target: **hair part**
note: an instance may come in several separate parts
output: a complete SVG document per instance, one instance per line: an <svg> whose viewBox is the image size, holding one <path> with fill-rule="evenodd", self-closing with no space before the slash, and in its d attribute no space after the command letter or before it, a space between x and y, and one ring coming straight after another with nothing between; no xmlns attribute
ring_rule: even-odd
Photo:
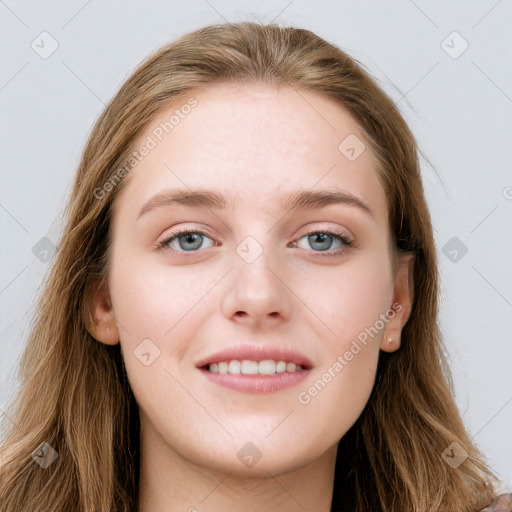
<svg viewBox="0 0 512 512"><path fill-rule="evenodd" d="M363 130L378 161L379 178L387 198L390 231L397 254L414 253L414 303L397 352L380 354L375 385L366 407L352 428L339 442L335 476L332 510L348 512L413 510L419 512L464 512L481 510L495 497L494 476L465 430L451 391L451 379L438 326L438 269L430 216L424 195L415 139L391 99L379 88L367 72L343 51L307 30L245 22L204 27L165 46L150 57L129 77L98 119L85 146L66 212L65 228L43 290L20 364L21 388L11 408L12 425L8 425L2 448L0 506L4 512L40 511L60 512L64 510L105 512L137 510L140 453L138 408L126 375L120 344L110 347L93 339L89 331L92 320L89 311L91 287L97 282L108 283L111 208L127 180L125 175L107 188L101 188L124 167L145 129L160 111L210 85L225 81L240 83L261 82L308 91L334 99L349 111ZM466 460L455 470L441 458L442 451L456 442L469 454ZM57 460L46 469L35 463L31 455L45 442L59 454ZM98 187L107 193L98 198Z"/></svg>

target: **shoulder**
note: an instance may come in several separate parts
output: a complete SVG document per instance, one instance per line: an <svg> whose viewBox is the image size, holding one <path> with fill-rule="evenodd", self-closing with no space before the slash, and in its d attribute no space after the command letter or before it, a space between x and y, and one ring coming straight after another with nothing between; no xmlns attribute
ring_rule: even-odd
<svg viewBox="0 0 512 512"><path fill-rule="evenodd" d="M501 495L497 497L489 507L481 511L483 512L512 512L512 493L507 493Z"/></svg>

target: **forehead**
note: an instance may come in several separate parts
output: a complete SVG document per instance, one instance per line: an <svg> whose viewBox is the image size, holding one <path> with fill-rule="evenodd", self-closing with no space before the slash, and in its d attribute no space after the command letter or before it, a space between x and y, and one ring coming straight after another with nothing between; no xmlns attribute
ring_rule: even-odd
<svg viewBox="0 0 512 512"><path fill-rule="evenodd" d="M255 208L268 208L274 203L283 204L282 198L289 192L307 189L324 188L345 190L372 203L377 214L386 212L384 193L379 183L376 160L359 125L346 109L331 98L290 87L277 87L262 83L248 84L220 83L182 97L156 116L139 139L135 149L151 140L151 149L137 164L128 177L128 181L118 201L122 203L144 203L155 194L167 189L207 189L220 192L234 201L230 205L251 203ZM355 148L357 158L351 153L346 153L347 146ZM192 99L196 102L193 108L184 108Z"/></svg>

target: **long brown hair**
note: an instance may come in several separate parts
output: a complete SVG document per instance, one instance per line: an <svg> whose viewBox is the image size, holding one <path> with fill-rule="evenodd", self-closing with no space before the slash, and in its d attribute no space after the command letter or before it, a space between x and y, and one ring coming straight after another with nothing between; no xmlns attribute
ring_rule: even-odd
<svg viewBox="0 0 512 512"><path fill-rule="evenodd" d="M415 139L394 104L359 65L339 49L307 30L244 22L204 27L160 49L133 73L96 122L83 153L67 210L64 230L57 253L40 298L20 367L21 389L12 405L2 449L0 505L3 512L94 512L133 511L137 510L140 453L138 409L125 372L120 345L108 346L95 340L88 331L90 283L107 277L111 208L124 182L127 163L141 134L160 110L204 87L220 81L252 82L258 81L310 91L335 99L351 112L365 133L380 164L379 176L387 198L389 221L397 251L414 252L414 301L411 315L402 332L402 347L395 353L380 355L374 390L361 416L339 443L332 509L336 511L435 512L474 512L490 504L495 494L495 479L464 428L451 391L451 380L436 319L438 312L438 270L430 215L425 201ZM457 468L447 463L443 454L450 446L469 455ZM59 457L45 469L36 460L53 455L53 449Z"/></svg>

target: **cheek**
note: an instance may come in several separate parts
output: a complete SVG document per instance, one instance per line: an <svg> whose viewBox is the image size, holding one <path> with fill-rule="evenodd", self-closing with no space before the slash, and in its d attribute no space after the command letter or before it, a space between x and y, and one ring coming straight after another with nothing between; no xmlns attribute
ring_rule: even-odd
<svg viewBox="0 0 512 512"><path fill-rule="evenodd" d="M181 411L179 408L190 401L170 375L176 375L189 342L201 323L199 316L204 310L209 291L219 279L208 272L199 273L192 265L173 268L156 263L149 258L145 261L127 258L115 261L109 278L112 303L118 325L124 361L132 389L142 410L152 411L152 416L158 417L162 407L172 408L174 413L191 414L188 410Z"/></svg>
<svg viewBox="0 0 512 512"><path fill-rule="evenodd" d="M322 293L316 293L318 316L329 329L322 329L324 357L316 379L309 388L305 388L298 396L298 402L309 407L310 403L318 414L332 407L336 410L335 421L340 421L339 430L343 431L353 424L366 404L373 386L378 360L382 335L386 322L383 318L389 308L392 295L391 269L384 258L379 260L369 257L356 259L339 268L331 279L326 279L321 287ZM344 414L337 413L344 410Z"/></svg>
<svg viewBox="0 0 512 512"><path fill-rule="evenodd" d="M125 328L121 335L122 341L132 343L145 338L160 340L166 339L177 324L184 325L188 322L188 315L198 303L207 295L208 291L214 284L214 276L205 272L200 273L191 266L164 267L148 258L148 262L132 261L126 260L113 266L113 271L110 277L112 302L118 322Z"/></svg>
<svg viewBox="0 0 512 512"><path fill-rule="evenodd" d="M310 297L311 308L326 327L327 336L322 336L326 341L325 348L333 355L345 350L349 347L352 340L373 327L380 331L377 336L372 328L373 338L380 340L380 336L383 326L380 316L386 312L391 303L393 289L390 265L385 256L378 258L371 254L367 254L350 260L325 274L320 282L317 269L314 274L302 276L303 282L310 283L303 291L305 297Z"/></svg>

